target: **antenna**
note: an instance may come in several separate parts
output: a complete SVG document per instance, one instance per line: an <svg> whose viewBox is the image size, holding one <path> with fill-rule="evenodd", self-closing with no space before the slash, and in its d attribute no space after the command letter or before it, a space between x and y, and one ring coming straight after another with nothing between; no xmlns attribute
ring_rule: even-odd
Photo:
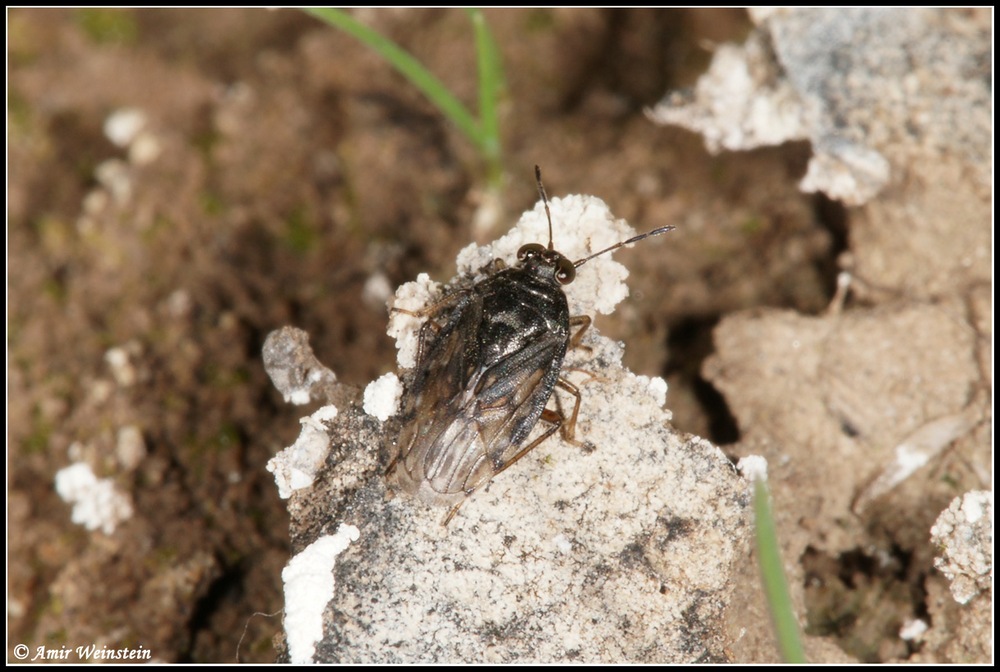
<svg viewBox="0 0 1000 672"><path fill-rule="evenodd" d="M536 180L540 196L543 202L548 221L549 231L548 251L553 251L553 230L547 195L542 182L540 167L535 165Z"/></svg>
<svg viewBox="0 0 1000 672"><path fill-rule="evenodd" d="M675 229L676 227L672 225L668 225L634 237L611 246L605 249L590 255L573 263L574 267L578 268L587 261L596 257L624 246L652 236L658 235Z"/></svg>
<svg viewBox="0 0 1000 672"><path fill-rule="evenodd" d="M574 268L578 268L587 261L603 254L652 236L659 235L675 229L676 227L672 225L668 225L631 238L588 256L573 263ZM549 234L548 250L553 252L553 228L547 195L542 182L540 167L535 164L535 171L538 190L544 206L548 222Z"/></svg>

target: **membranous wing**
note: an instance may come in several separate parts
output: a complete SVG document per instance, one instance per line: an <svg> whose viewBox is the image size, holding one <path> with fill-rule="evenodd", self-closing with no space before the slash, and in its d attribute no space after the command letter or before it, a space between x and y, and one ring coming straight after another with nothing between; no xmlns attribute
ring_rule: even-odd
<svg viewBox="0 0 1000 672"><path fill-rule="evenodd" d="M567 331L541 312L525 308L524 297L508 291L499 296L491 288L510 286L487 281L479 290L462 294L442 324L425 324L421 333L421 352L412 383L409 408L404 409L404 430L400 437L400 485L425 501L442 504L455 504L484 484L513 459L540 416L558 376L567 343Z"/></svg>

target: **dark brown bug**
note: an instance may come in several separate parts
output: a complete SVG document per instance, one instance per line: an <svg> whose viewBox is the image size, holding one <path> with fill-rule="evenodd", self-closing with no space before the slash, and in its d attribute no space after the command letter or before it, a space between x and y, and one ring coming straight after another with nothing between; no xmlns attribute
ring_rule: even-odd
<svg viewBox="0 0 1000 672"><path fill-rule="evenodd" d="M386 472L400 489L428 503L452 507L442 524L447 524L470 495L512 465L560 428L564 439L572 441L581 398L577 387L559 375L567 349L576 346L592 320L587 316L571 316L562 286L573 281L577 268L593 258L623 246L674 229L670 225L639 235L574 262L553 249L551 215L538 166L535 174L549 224L549 246L533 243L520 247L517 266L508 267L497 259L485 269L489 275L479 282L446 293L438 302L418 312L393 309L429 319L420 328L417 361L402 401L401 427L395 455ZM568 421L559 410L545 408L556 385L575 396L574 407ZM550 426L532 442L521 446L540 418Z"/></svg>

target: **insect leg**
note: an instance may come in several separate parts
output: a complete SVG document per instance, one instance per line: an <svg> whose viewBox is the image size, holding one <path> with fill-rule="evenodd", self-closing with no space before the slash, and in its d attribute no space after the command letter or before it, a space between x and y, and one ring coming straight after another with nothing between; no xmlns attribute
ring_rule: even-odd
<svg viewBox="0 0 1000 672"><path fill-rule="evenodd" d="M561 370L564 372L572 371L587 375L588 379L580 384L583 385L595 381L610 382L609 378L599 375L588 369L577 367L565 367Z"/></svg>
<svg viewBox="0 0 1000 672"><path fill-rule="evenodd" d="M398 463L401 456L401 452L397 452L397 454L393 457L385 471L383 476L388 477L395 469Z"/></svg>
<svg viewBox="0 0 1000 672"><path fill-rule="evenodd" d="M562 428L561 435L565 440L578 446L583 446L584 444L574 439L575 427L582 398L577 387L563 378L558 378L556 385L576 396L573 410L569 422L565 424L565 417L559 410L543 409L540 419L552 425L544 433L519 451L496 471L494 477L509 468L551 435Z"/></svg>
<svg viewBox="0 0 1000 672"><path fill-rule="evenodd" d="M529 444L523 448L504 464L498 468L494 476L498 475L513 465L543 441L552 435L562 425L564 417L558 412L548 409L544 409L540 419L552 424L545 432Z"/></svg>
<svg viewBox="0 0 1000 672"><path fill-rule="evenodd" d="M555 384L575 396L574 408L571 415L569 421L564 423L560 422L562 439L579 447L586 445L574 439L575 429L582 398L578 388L573 384L564 378L558 378ZM560 414L560 420L564 419Z"/></svg>
<svg viewBox="0 0 1000 672"><path fill-rule="evenodd" d="M574 348L579 347L584 333L590 327L592 320L588 315L570 316L569 323L571 329L574 327L581 327L570 338L568 348Z"/></svg>
<svg viewBox="0 0 1000 672"><path fill-rule="evenodd" d="M541 435L520 450L503 464L496 467L496 471L480 485L484 485L501 473L512 466L566 424L564 416L560 410L543 409L539 419L550 425ZM575 427L576 420L580 404L580 395L578 389L571 383L561 378L555 383L576 396L576 401L570 423L570 427ZM466 496L449 511L442 522L442 526L447 526L474 491L469 491ZM572 439L572 430L568 437L563 432L564 438L573 443L579 445L584 445Z"/></svg>
<svg viewBox="0 0 1000 672"><path fill-rule="evenodd" d="M461 299L465 297L470 291L466 289L461 289L447 293L432 304L416 310L412 310L401 308L394 306L390 308L390 312L397 312L416 317L424 317L428 316L433 317L447 308L451 304L457 303Z"/></svg>
<svg viewBox="0 0 1000 672"><path fill-rule="evenodd" d="M489 275L493 275L504 269L509 268L502 258L497 257L485 265L481 270L484 271Z"/></svg>
<svg viewBox="0 0 1000 672"><path fill-rule="evenodd" d="M441 523L442 526L447 526L457 513L460 508L469 497L466 497L463 499L451 509L450 509L448 513Z"/></svg>
<svg viewBox="0 0 1000 672"><path fill-rule="evenodd" d="M574 408L569 423L565 423L565 418L559 410L543 409L540 419L552 425L545 432L519 451L505 463L498 468L490 480L512 466L558 430L568 425L568 430L564 429L562 433L564 439L576 445L585 445L581 442L577 441L572 438L581 401L581 396L578 389L570 382L560 378L556 384L576 397ZM450 510L442 522L442 526L447 526L471 494L471 492Z"/></svg>

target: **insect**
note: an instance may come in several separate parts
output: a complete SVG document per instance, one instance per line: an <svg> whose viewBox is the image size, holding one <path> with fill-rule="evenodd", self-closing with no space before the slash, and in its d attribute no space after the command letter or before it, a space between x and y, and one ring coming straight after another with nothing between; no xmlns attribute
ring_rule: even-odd
<svg viewBox="0 0 1000 672"><path fill-rule="evenodd" d="M589 316L571 316L562 286L574 281L576 269L593 258L642 239L672 230L674 226L665 226L631 238L573 262L553 248L551 213L538 166L535 176L548 221L549 244L529 243L518 249L516 266L508 267L498 258L486 267L488 276L478 282L447 292L439 301L419 311L394 310L428 318L420 328L417 361L403 399L397 450L386 472L398 488L429 504L452 506L442 524L447 525L467 498L559 430L565 440L573 442L581 398L578 388L559 374L568 348L576 347L592 321ZM560 410L546 408L556 386L576 397L568 420ZM543 433L526 445L522 445L540 418L548 425Z"/></svg>

